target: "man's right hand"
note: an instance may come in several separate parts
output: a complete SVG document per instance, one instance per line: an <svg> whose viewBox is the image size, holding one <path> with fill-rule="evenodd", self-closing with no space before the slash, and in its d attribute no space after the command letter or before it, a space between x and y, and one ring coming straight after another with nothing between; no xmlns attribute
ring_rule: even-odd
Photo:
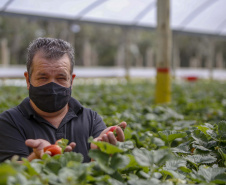
<svg viewBox="0 0 226 185"><path fill-rule="evenodd" d="M34 159L38 159L42 158L43 154L44 155L44 151L43 149L47 146L51 145L48 141L41 139L35 139L37 140L31 139L29 139L25 141L25 144L29 147L33 148L33 153L32 153L28 156L28 160L31 161ZM71 142L65 149L64 151L67 152L71 152L75 148L76 144L77 143ZM51 155L51 152L47 151L45 153L46 153L50 155Z"/></svg>
<svg viewBox="0 0 226 185"><path fill-rule="evenodd" d="M28 160L31 161L34 159L38 159L42 158L43 154L44 154L44 150L43 149L47 146L51 145L48 141L41 139L35 139L37 140L31 139L29 139L25 141L25 144L29 147L33 148L33 153L32 153L28 156ZM46 152L47 153L51 154L52 153Z"/></svg>

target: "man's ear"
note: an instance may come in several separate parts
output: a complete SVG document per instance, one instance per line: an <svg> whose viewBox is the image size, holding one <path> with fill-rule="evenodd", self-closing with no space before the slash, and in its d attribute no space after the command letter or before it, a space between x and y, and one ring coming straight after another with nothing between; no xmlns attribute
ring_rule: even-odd
<svg viewBox="0 0 226 185"><path fill-rule="evenodd" d="M73 72L71 82L71 86L72 86L74 78L76 77L76 73L75 75Z"/></svg>
<svg viewBox="0 0 226 185"><path fill-rule="evenodd" d="M24 74L26 80L27 86L28 91L30 87L30 84L29 75L27 71L25 71Z"/></svg>

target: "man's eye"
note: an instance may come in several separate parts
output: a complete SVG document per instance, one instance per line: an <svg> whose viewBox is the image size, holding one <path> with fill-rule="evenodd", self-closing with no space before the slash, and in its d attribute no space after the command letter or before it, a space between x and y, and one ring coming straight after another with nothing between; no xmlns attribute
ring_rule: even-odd
<svg viewBox="0 0 226 185"><path fill-rule="evenodd" d="M45 77L41 77L39 78L37 79L39 80L48 79Z"/></svg>

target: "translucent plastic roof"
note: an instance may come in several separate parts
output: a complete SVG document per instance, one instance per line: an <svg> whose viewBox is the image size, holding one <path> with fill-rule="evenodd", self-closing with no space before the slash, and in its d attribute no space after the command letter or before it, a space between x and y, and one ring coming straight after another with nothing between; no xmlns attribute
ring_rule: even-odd
<svg viewBox="0 0 226 185"><path fill-rule="evenodd" d="M17 15L32 16L46 18L63 19L78 22L88 22L118 25L122 25L147 28L155 28L156 26L157 0L0 0L0 14L9 15ZM171 22L171 26L174 31L201 34L206 34L226 36L226 0L171 0L171 13L170 18Z"/></svg>

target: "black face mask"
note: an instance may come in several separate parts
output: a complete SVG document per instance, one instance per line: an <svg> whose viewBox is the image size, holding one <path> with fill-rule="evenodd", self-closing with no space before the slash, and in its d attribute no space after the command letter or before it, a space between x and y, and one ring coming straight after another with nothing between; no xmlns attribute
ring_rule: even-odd
<svg viewBox="0 0 226 185"><path fill-rule="evenodd" d="M42 86L35 87L30 84L29 92L29 96L30 98L39 109L45 112L49 112L50 113L58 111L61 109L68 103L71 96L71 87L67 88L52 82L49 83Z"/></svg>

